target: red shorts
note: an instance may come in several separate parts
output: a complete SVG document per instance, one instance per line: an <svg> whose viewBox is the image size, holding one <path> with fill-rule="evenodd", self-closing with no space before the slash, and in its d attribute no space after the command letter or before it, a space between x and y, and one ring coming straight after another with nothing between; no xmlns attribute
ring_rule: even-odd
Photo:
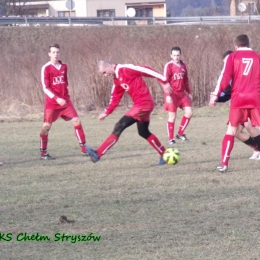
<svg viewBox="0 0 260 260"><path fill-rule="evenodd" d="M189 98L184 92L179 92L181 93L173 93L171 96L173 100L173 103L169 104L169 103L164 102L164 107L165 111L170 112L176 112L178 108L178 107L182 109L185 107L191 107L191 102ZM165 95L164 100L166 97Z"/></svg>
<svg viewBox="0 0 260 260"><path fill-rule="evenodd" d="M66 121L67 121L73 118L78 117L77 113L72 103L69 103L65 108L57 109L45 109L44 112L44 122L51 123L55 122L59 117L60 117Z"/></svg>
<svg viewBox="0 0 260 260"><path fill-rule="evenodd" d="M132 117L138 121L139 122L150 122L150 115L153 110L153 105L145 107L136 106L134 106L124 115L131 117Z"/></svg>
<svg viewBox="0 0 260 260"><path fill-rule="evenodd" d="M260 126L260 108L230 108L229 117L229 121L231 125L231 126L235 127L248 121L248 118L250 118L252 126Z"/></svg>

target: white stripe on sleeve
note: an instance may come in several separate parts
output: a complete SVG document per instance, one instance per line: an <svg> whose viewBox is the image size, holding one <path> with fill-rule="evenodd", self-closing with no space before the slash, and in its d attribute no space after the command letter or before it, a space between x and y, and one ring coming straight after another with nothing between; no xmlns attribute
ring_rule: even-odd
<svg viewBox="0 0 260 260"><path fill-rule="evenodd" d="M118 70L121 68L125 68L123 67L127 68L141 72L145 73L159 79L163 81L166 81L166 77L159 73L151 69L140 66L136 66L132 64L118 64L118 65L115 72L116 74L117 79L118 77Z"/></svg>
<svg viewBox="0 0 260 260"><path fill-rule="evenodd" d="M53 98L55 95L49 90L48 90L44 80L44 74L45 68L50 64L49 62L47 63L42 67L41 72L41 81L43 88L44 93L51 98Z"/></svg>

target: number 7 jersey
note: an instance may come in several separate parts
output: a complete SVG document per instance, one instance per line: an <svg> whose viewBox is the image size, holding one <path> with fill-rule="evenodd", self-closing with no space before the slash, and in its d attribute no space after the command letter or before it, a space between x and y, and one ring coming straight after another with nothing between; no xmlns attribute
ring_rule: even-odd
<svg viewBox="0 0 260 260"><path fill-rule="evenodd" d="M218 97L225 88L229 83L231 79L232 81L231 104L231 108L260 108L260 54L254 51L250 48L244 47L237 48L239 49L230 55L224 64L224 67L221 73L220 78L216 87Z"/></svg>

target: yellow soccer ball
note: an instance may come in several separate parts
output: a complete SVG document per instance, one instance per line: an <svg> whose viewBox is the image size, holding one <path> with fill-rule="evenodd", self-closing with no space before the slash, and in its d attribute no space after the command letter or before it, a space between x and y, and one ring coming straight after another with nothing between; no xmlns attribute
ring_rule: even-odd
<svg viewBox="0 0 260 260"><path fill-rule="evenodd" d="M178 149L174 148L169 148L167 149L166 149L163 155L163 158L166 163L166 164L173 165L177 164L180 160L180 151L179 153Z"/></svg>

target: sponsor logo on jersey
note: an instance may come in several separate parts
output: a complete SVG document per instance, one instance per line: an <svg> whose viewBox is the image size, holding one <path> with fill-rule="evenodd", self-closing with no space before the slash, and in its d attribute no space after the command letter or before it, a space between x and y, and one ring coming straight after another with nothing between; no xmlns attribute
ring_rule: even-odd
<svg viewBox="0 0 260 260"><path fill-rule="evenodd" d="M56 76L58 77L53 77L53 85L62 84L64 84L65 83L64 78L64 76Z"/></svg>
<svg viewBox="0 0 260 260"><path fill-rule="evenodd" d="M180 73L174 73L174 80L183 79L184 77L184 73L182 72Z"/></svg>

